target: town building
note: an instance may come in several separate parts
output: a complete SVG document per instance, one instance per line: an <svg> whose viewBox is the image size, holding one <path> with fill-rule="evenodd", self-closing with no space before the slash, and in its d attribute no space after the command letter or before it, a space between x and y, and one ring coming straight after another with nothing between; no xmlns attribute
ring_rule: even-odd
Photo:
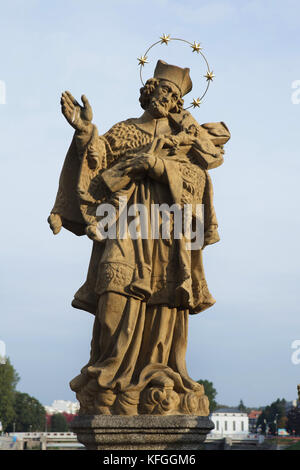
<svg viewBox="0 0 300 470"><path fill-rule="evenodd" d="M261 410L251 410L249 414L248 413L249 423L249 431L253 433L255 433L257 429L257 421L262 412Z"/></svg>
<svg viewBox="0 0 300 470"><path fill-rule="evenodd" d="M54 400L54 401L51 406L44 406L45 409L47 414L50 415L57 413L65 413L73 415L77 414L79 410L79 404L78 402L74 402L62 400Z"/></svg>
<svg viewBox="0 0 300 470"><path fill-rule="evenodd" d="M236 408L220 408L211 414L211 419L215 426L214 430L210 433L213 435L229 436L233 435L248 434L249 432L249 419L247 413L243 412Z"/></svg>

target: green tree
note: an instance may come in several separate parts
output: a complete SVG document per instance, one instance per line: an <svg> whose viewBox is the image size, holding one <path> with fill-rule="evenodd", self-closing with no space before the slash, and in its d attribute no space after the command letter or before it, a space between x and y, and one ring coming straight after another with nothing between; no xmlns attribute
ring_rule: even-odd
<svg viewBox="0 0 300 470"><path fill-rule="evenodd" d="M198 380L198 383L203 385L204 387L205 393L209 400L210 408L210 412L212 412L216 409L217 405L215 398L217 394L217 392L213 385L213 383L207 380Z"/></svg>
<svg viewBox="0 0 300 470"><path fill-rule="evenodd" d="M15 417L14 421L15 425L16 432L43 431L45 427L46 414L43 406L37 399L33 397L28 394L16 391L14 404L15 410ZM14 429L12 421L10 424L10 430Z"/></svg>
<svg viewBox="0 0 300 470"><path fill-rule="evenodd" d="M3 431L6 431L9 424L11 422L15 419L15 411L14 407L15 391L16 386L19 380L19 377L13 366L12 366L8 357L5 364L0 364L0 420L2 423Z"/></svg>
<svg viewBox="0 0 300 470"><path fill-rule="evenodd" d="M288 418L287 416L285 416L281 417L278 421L278 428L282 428L285 429L287 428Z"/></svg>
<svg viewBox="0 0 300 470"><path fill-rule="evenodd" d="M51 431L54 432L64 432L68 431L68 425L67 421L65 417L62 413L56 413L51 416Z"/></svg>
<svg viewBox="0 0 300 470"><path fill-rule="evenodd" d="M288 432L292 434L295 433L296 435L300 435L300 408L294 407L288 412L287 419L287 421L286 428Z"/></svg>
<svg viewBox="0 0 300 470"><path fill-rule="evenodd" d="M286 399L279 399L264 408L262 413L259 417L257 421L257 426L261 427L263 433L265 433L267 428L271 434L275 434L278 428L279 421L285 416L285 411Z"/></svg>

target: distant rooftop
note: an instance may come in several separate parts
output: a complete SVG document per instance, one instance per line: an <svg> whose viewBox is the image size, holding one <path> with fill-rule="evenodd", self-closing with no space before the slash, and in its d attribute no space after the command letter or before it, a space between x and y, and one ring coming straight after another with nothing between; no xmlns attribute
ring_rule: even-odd
<svg viewBox="0 0 300 470"><path fill-rule="evenodd" d="M232 413L239 414L237 413L243 414L247 414L246 411L241 411L237 408L219 408L221 409L217 409L212 413Z"/></svg>
<svg viewBox="0 0 300 470"><path fill-rule="evenodd" d="M79 404L78 402L74 402L63 400L54 400L54 401L51 406L44 406L45 409L48 414L61 413L63 412L71 414L77 414L77 413L79 409Z"/></svg>
<svg viewBox="0 0 300 470"><path fill-rule="evenodd" d="M249 414L248 415L250 419L255 419L262 414L262 411L260 410L251 410Z"/></svg>

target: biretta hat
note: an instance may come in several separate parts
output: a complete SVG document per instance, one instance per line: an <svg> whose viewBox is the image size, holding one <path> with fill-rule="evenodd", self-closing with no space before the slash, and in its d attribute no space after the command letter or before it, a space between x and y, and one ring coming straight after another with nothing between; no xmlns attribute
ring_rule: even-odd
<svg viewBox="0 0 300 470"><path fill-rule="evenodd" d="M192 90L192 82L189 74L190 70L189 68L183 68L176 66L168 64L162 60L158 60L154 73L154 78L165 80L169 81L174 84L178 87L182 96L183 96Z"/></svg>

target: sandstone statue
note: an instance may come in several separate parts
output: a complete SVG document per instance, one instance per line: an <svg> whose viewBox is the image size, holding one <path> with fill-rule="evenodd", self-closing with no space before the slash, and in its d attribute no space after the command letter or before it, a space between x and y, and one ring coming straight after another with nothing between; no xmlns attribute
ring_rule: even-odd
<svg viewBox="0 0 300 470"><path fill-rule="evenodd" d="M184 108L183 98L192 88L189 69L171 65L159 60L153 75L140 90L140 104L144 111L140 118L131 118L116 124L103 135L99 136L97 128L92 122L93 114L87 98L83 95L81 106L67 90L61 97L62 113L75 132L62 169L56 200L48 220L53 233L57 234L62 226L77 235L86 235L94 242L86 282L74 295L73 307L88 311L95 316L89 361L69 384L80 402L80 413L88 415L172 415L189 414L204 416L209 415L209 403L202 386L190 378L187 372L185 359L188 330L188 317L212 306L215 301L207 287L202 260L202 249L219 240L217 221L213 204L213 189L208 171L223 164L223 146L231 136L223 122L199 125L189 111ZM187 205L192 208L192 226L198 217L197 206L204 207L202 245L191 250L184 234L181 238L175 236L174 212L170 214L170 229L167 236L121 236L118 230L115 236L105 237L98 224L105 218L100 208L110 205L115 208L118 221L125 210L122 201L126 201L126 206L140 209L149 222L152 206L164 204L181 208ZM134 213L128 211L129 222L134 220ZM163 213L159 212L159 225L163 223ZM151 219L146 234L153 224ZM201 374L201 357L198 368Z"/></svg>

